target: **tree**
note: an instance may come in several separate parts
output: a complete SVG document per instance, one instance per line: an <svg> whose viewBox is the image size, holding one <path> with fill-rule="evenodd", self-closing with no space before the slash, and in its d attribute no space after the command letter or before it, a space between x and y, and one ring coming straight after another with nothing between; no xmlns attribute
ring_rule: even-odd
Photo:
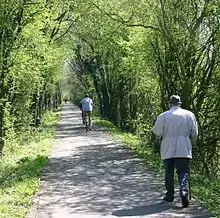
<svg viewBox="0 0 220 218"><path fill-rule="evenodd" d="M157 18L156 26L160 30L160 34L155 34L155 38L152 44L154 53L157 63L157 71L161 93L161 104L163 109L167 108L166 101L172 93L177 93L181 95L184 108L190 109L197 115L200 132L199 140L195 149L196 164L200 164L202 169L208 174L210 169L218 171L214 166L219 159L217 150L219 146L218 142L220 138L215 134L219 132L218 124L214 121L219 118L217 112L219 110L218 97L214 94L218 89L216 85L218 71L217 66L218 61L217 56L219 52L219 45L217 45L217 35L219 27L215 25L216 19L211 8L212 4L208 1L201 2L199 1L164 1L160 0L158 9L156 10Z"/></svg>
<svg viewBox="0 0 220 218"><path fill-rule="evenodd" d="M69 2L63 1L29 1L25 0L21 1L11 1L3 2L1 6L0 28L1 42L0 49L1 53L0 84L0 98L1 102L0 109L0 153L2 153L5 140L9 131L16 131L27 130L32 125L38 125L41 121L41 117L45 110L52 108L57 108L61 100L60 87L61 74L64 57L67 53L67 47L64 47L64 42L63 38L68 32L69 26L73 25L73 15L72 8L75 3L74 1Z"/></svg>
<svg viewBox="0 0 220 218"><path fill-rule="evenodd" d="M217 120L219 120L219 97L218 93L219 87L219 3L214 1L190 1L165 0L151 1L115 1L107 2L102 0L90 2L85 0L80 2L77 8L79 16L72 34L75 40L75 56L71 62L72 67L82 85L88 89L95 91L102 116L116 123L121 129L132 131L137 133L154 147L155 140L151 136L151 127L158 113L168 109L167 100L171 94L178 94L182 97L183 107L192 110L197 116L200 132L200 136L197 144L194 148L194 166L203 173L208 174L212 171L219 172L219 126Z"/></svg>

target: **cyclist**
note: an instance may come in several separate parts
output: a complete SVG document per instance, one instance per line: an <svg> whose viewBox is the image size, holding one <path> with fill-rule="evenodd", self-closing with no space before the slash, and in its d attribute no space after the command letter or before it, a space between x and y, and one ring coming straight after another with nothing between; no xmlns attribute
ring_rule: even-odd
<svg viewBox="0 0 220 218"><path fill-rule="evenodd" d="M88 115L89 123L89 128L91 131L91 123L92 125L91 119L92 121L91 116L93 108L93 100L88 96L90 95L86 94L83 99L82 99L80 103L80 107L82 111L83 124L85 123L86 115Z"/></svg>

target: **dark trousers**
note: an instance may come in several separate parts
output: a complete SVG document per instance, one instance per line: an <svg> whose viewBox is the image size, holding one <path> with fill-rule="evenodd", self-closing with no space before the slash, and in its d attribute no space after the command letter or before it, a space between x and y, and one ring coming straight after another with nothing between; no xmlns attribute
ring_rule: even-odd
<svg viewBox="0 0 220 218"><path fill-rule="evenodd" d="M190 159L188 158L169 158L171 159L166 159L164 160L165 170L165 186L167 191L166 196L167 198L172 199L173 199L174 195L174 169L176 166L176 170L178 177L180 188L180 195L181 197L186 196L188 199L189 189L189 167Z"/></svg>
<svg viewBox="0 0 220 218"><path fill-rule="evenodd" d="M90 128L92 123L92 117L91 119L92 112L90 111L83 111L82 115L83 117L83 123L87 122L86 121L86 116L88 116L89 124L88 124Z"/></svg>

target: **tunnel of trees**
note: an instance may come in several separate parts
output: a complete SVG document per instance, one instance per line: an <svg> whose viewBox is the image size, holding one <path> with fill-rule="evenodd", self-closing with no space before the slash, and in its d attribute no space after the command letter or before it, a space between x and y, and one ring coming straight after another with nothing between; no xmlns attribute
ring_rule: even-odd
<svg viewBox="0 0 220 218"><path fill-rule="evenodd" d="M112 122L122 130L134 133L141 137L146 143L154 147L157 142L152 136L151 129L157 115L168 108L167 101L171 94L177 94L181 96L184 108L192 110L197 117L199 128L199 138L194 148L193 166L199 172L206 175L215 174L220 174L220 48L220 2L212 0L115 0L108 1L104 0L35 0L1 0L0 17L0 152L4 152L4 147L12 136L36 127L41 123L44 112L58 107L64 98L77 103L84 93L88 92L95 101L96 109L102 117Z"/></svg>
<svg viewBox="0 0 220 218"><path fill-rule="evenodd" d="M199 172L206 175L220 174L220 164L220 87L220 2L205 0L157 0L141 1L132 0L110 1L98 0L96 1L82 1L78 6L79 14L73 29L74 41L74 57L68 61L72 75L72 92L71 97L73 101L77 101L83 90L88 91L94 98L99 109L100 115L104 118L110 120L122 130L132 132L142 137L146 144L154 146L158 143L151 133L151 129L157 115L168 108L167 101L171 94L177 94L181 96L183 108L193 111L197 117L199 129L199 138L194 148L193 166Z"/></svg>

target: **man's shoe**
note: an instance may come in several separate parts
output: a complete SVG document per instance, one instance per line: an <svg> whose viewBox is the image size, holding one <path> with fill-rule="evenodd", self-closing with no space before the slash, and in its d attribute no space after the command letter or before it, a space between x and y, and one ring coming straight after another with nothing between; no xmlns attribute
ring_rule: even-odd
<svg viewBox="0 0 220 218"><path fill-rule="evenodd" d="M189 205L189 201L187 197L186 196L182 196L181 198L182 200L182 204L184 208L187 208Z"/></svg>
<svg viewBox="0 0 220 218"><path fill-rule="evenodd" d="M169 202L173 202L174 198L172 197L173 198L169 198L166 196L162 199L165 201Z"/></svg>

